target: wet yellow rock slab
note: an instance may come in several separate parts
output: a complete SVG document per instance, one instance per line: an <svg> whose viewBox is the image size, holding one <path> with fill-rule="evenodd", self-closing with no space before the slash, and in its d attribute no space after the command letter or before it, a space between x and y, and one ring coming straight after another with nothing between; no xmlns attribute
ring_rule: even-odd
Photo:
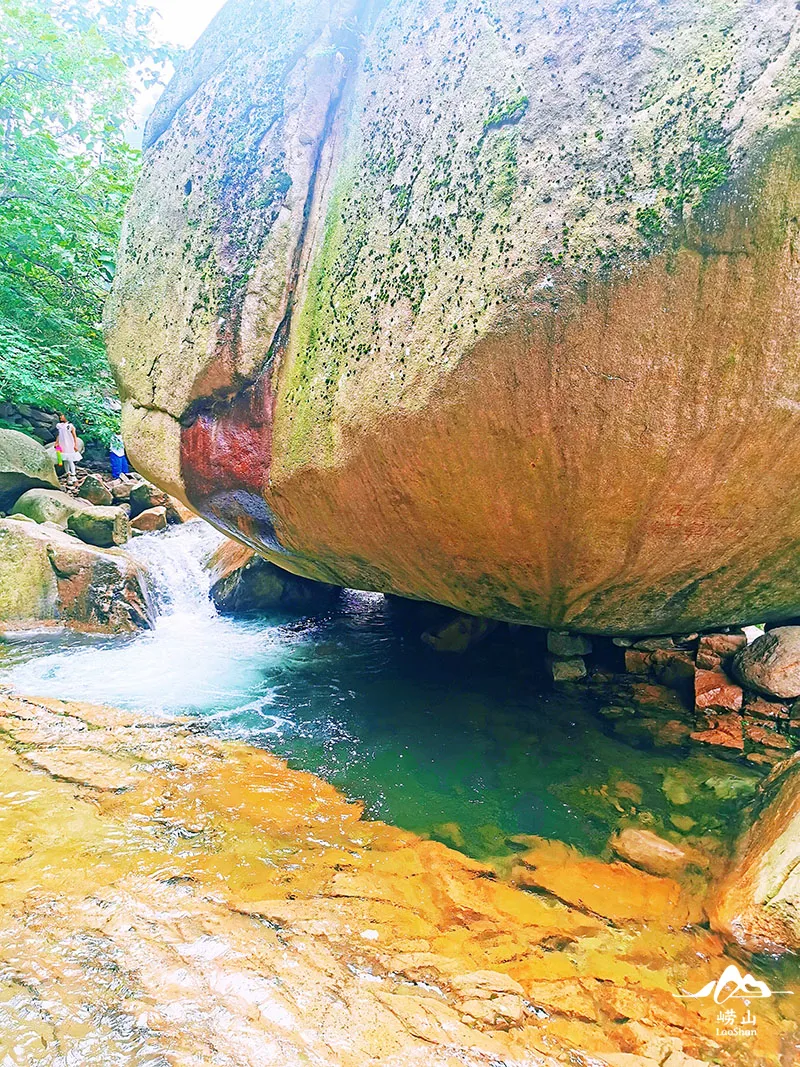
<svg viewBox="0 0 800 1067"><path fill-rule="evenodd" d="M700 912L679 884L670 878L653 876L624 863L604 863L598 860L584 859L571 862L534 861L530 865L515 868L511 874L518 885L544 888L564 902L615 922L637 921L641 922L661 918L673 926L680 927L700 917Z"/></svg>
<svg viewBox="0 0 800 1067"><path fill-rule="evenodd" d="M541 879L532 893L501 880L492 869L438 843L362 818L361 810L315 776L294 771L267 753L112 709L9 697L0 699L0 1063L12 1065L79 1063L137 1067L319 1064L330 1067L576 1063L630 1067L779 1064L780 1048L794 1040L791 1023L771 1005L758 1012L758 1036L741 1041L717 1038L717 1005L677 1000L672 993L716 978L727 963L720 940L704 930L675 923L683 903L678 882L647 881L670 901L669 917L627 915L621 924L579 898L568 904L564 885L580 876L594 885L604 865L562 854L567 880L556 886L558 845L544 849L553 891ZM615 865L612 889L637 899L643 882Z"/></svg>

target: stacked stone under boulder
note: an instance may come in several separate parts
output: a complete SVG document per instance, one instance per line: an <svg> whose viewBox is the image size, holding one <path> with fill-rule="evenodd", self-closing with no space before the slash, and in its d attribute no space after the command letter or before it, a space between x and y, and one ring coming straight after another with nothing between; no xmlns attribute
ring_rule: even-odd
<svg viewBox="0 0 800 1067"><path fill-rule="evenodd" d="M583 657L592 653L592 640L584 635L571 633L564 631L548 631L547 638L548 659L547 661L550 674L554 682L575 682L586 678L588 671Z"/></svg>
<svg viewBox="0 0 800 1067"><path fill-rule="evenodd" d="M291 611L311 611L330 606L340 591L337 587L296 576L280 568L257 555L251 548L231 540L225 540L213 554L207 564L210 580L210 596L219 612L238 613L276 609Z"/></svg>
<svg viewBox="0 0 800 1067"><path fill-rule="evenodd" d="M423 643L437 652L454 653L464 653L483 641L501 625L497 621L454 612L449 609L442 609L441 617L436 619L435 623L424 630L420 636Z"/></svg>
<svg viewBox="0 0 800 1067"><path fill-rule="evenodd" d="M707 634L700 637L696 655L696 664L698 668L706 670L716 670L730 664L736 652L747 645L746 636L742 633L718 634Z"/></svg>
<svg viewBox="0 0 800 1067"><path fill-rule="evenodd" d="M711 747L719 753L742 758L752 764L769 766L780 762L800 744L800 708L795 713L791 696L800 696L800 681L795 681L791 668L795 640L800 644L800 627L781 627L749 643L743 631L656 637L614 642L625 645L624 660L629 681L600 677L595 682L610 698L600 711L616 732L634 739L651 740L654 745L689 744ZM783 698L768 688L779 688Z"/></svg>

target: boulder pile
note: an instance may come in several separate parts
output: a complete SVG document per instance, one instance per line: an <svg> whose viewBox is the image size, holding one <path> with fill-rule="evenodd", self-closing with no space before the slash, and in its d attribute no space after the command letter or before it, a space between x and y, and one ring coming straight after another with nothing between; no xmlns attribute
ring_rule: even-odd
<svg viewBox="0 0 800 1067"><path fill-rule="evenodd" d="M150 625L151 618L138 563L120 549L133 536L193 517L193 512L155 487L137 478L113 480L88 472L75 486L62 489L48 452L27 434L0 428L0 620L0 630L60 624L79 629L115 632ZM148 509L146 505L157 498L159 505Z"/></svg>
<svg viewBox="0 0 800 1067"><path fill-rule="evenodd" d="M600 709L616 733L633 738L649 738L656 745L687 744L703 746L755 765L772 766L784 760L800 743L800 686L792 677L793 651L800 646L800 626L783 626L756 637L750 644L743 630L623 641L627 682L618 676L611 682L601 669L592 680L608 702Z"/></svg>
<svg viewBox="0 0 800 1067"><path fill-rule="evenodd" d="M120 506L95 505L79 496L75 497L62 491L46 489L31 489L22 495L9 510L12 516L29 518L38 523L51 523L68 530L86 543L101 547L120 546L130 539L130 525L127 507Z"/></svg>
<svg viewBox="0 0 800 1067"><path fill-rule="evenodd" d="M152 625L152 615L146 596L143 573L139 565L126 553L117 549L105 550L85 544L50 522L39 524L27 517L0 519L0 632L43 626L63 625L76 630L99 632L127 632Z"/></svg>

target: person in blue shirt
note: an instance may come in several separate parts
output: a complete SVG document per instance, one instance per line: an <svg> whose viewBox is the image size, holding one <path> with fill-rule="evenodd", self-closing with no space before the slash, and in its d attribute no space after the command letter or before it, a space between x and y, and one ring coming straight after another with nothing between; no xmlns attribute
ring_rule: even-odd
<svg viewBox="0 0 800 1067"><path fill-rule="evenodd" d="M109 454L112 476L116 480L120 475L129 473L129 467L125 451L124 442L119 434L115 434L111 440L109 448Z"/></svg>

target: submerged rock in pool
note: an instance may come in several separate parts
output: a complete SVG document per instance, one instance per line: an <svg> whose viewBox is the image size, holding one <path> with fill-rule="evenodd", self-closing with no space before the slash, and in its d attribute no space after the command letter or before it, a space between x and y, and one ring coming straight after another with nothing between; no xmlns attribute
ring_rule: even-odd
<svg viewBox="0 0 800 1067"><path fill-rule="evenodd" d="M487 7L465 0L404 0L385 3L231 0L179 67L147 127L143 170L130 206L107 321L110 356L122 389L124 434L136 467L219 526L295 572L348 587L388 591L448 605L467 614L587 633L667 633L798 614L800 534L796 514L800 309L796 232L800 178L795 74L800 41L794 0L640 3L509 0Z"/></svg>
<svg viewBox="0 0 800 1067"><path fill-rule="evenodd" d="M618 927L542 892L530 895L498 879L490 868L436 843L361 816L361 810L315 776L292 770L268 753L132 714L54 700L3 698L0 705L0 1058L17 1061L20 1049L33 1049L41 1067L75 1063L243 1064L288 1067L315 1062L331 1067L479 1067L490 1062L552 1067L565 1062L658 1065L712 1062L727 1067L777 1062L781 1041L791 1041L792 1025L770 1002L758 1007L758 1033L744 1045L719 1038L716 1003L675 999L672 993L714 981L731 962L710 932L668 927L669 916ZM680 910L678 884L669 881L669 901Z"/></svg>
<svg viewBox="0 0 800 1067"><path fill-rule="evenodd" d="M231 613L277 609L308 611L329 606L340 591L337 587L294 575L258 556L254 550L227 539L213 553L207 564L211 577L210 596L218 610Z"/></svg>
<svg viewBox="0 0 800 1067"><path fill-rule="evenodd" d="M687 850L645 829L629 827L612 837L610 844L611 849L623 859L653 874L665 876L680 875L691 861L692 857Z"/></svg>
<svg viewBox="0 0 800 1067"><path fill-rule="evenodd" d="M670 926L679 928L701 918L698 906L684 895L679 884L670 877L659 877L619 862L607 863L574 855L554 853L550 847L543 849L532 848L522 856L523 865L514 869L513 879L519 885L546 889L559 899L617 923L657 919Z"/></svg>

